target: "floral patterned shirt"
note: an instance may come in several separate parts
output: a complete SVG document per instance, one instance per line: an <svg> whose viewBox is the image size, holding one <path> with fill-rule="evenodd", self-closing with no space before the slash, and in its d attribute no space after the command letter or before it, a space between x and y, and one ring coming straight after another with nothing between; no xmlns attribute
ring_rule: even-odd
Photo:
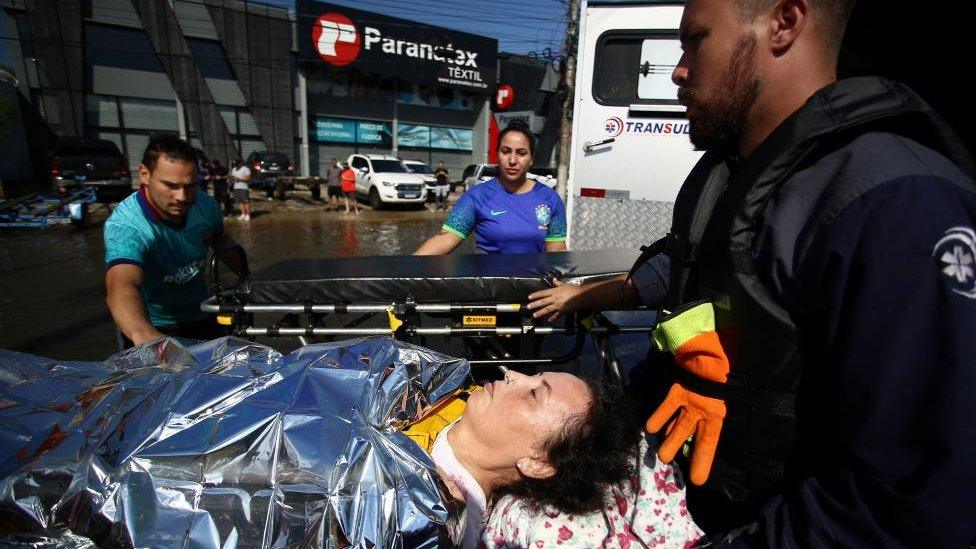
<svg viewBox="0 0 976 549"><path fill-rule="evenodd" d="M628 481L614 487L606 494L604 510L585 515L571 515L545 510L534 510L510 495L502 497L494 507L482 536L486 547L496 549L529 548L533 549L556 548L560 549L606 547L625 549L641 547L682 548L694 546L702 535L687 510L684 483L677 468L659 461L644 438L640 444L641 465L635 475Z"/></svg>

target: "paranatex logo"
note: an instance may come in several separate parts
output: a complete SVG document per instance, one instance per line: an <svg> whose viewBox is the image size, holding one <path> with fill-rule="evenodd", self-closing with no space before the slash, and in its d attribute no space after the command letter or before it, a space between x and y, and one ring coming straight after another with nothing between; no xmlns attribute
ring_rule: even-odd
<svg viewBox="0 0 976 549"><path fill-rule="evenodd" d="M383 54L432 61L445 65L445 74L437 79L445 83L461 83L486 89L487 85L482 78L477 62L478 52L458 48L454 48L452 44L437 45L384 36L382 31L374 27L364 26L361 34L354 22L344 15L334 12L329 12L319 17L312 29L312 37L316 50L323 60L336 66L348 65L357 59L363 49L371 51L375 45Z"/></svg>
<svg viewBox="0 0 976 549"><path fill-rule="evenodd" d="M609 117L604 124L604 131L607 137L614 138L619 136L625 133L630 134L653 135L687 135L689 132L689 122L683 122L635 121L628 120L624 122L618 117Z"/></svg>
<svg viewBox="0 0 976 549"><path fill-rule="evenodd" d="M358 56L361 50L361 37L354 23L347 17L339 13L329 12L319 17L312 29L312 37L316 50L323 60L335 66L344 66L354 61Z"/></svg>

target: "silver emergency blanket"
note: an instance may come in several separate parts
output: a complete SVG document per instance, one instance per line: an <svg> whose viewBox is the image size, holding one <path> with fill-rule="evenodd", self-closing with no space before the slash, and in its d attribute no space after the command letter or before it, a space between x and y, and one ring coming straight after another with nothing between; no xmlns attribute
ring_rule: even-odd
<svg viewBox="0 0 976 549"><path fill-rule="evenodd" d="M462 510L452 505L428 455L396 427L420 415L425 407L469 382L469 363L387 338L309 345L284 357L273 349L230 337L187 347L170 338L120 354L103 363L64 362L0 350L0 544L36 547L163 547L198 548L288 547L435 547L453 544Z"/></svg>

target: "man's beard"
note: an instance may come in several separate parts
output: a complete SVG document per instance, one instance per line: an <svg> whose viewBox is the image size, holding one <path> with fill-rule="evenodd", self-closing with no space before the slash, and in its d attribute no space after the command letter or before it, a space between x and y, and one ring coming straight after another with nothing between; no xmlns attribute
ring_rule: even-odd
<svg viewBox="0 0 976 549"><path fill-rule="evenodd" d="M698 97L694 91L689 89L680 89L678 94L681 101L689 107L689 138L697 150L718 150L735 153L745 129L747 115L758 95L761 83L756 73L755 61L757 46L757 39L749 33L739 39L720 87L713 91L710 104ZM690 111L693 106L695 111L692 117Z"/></svg>

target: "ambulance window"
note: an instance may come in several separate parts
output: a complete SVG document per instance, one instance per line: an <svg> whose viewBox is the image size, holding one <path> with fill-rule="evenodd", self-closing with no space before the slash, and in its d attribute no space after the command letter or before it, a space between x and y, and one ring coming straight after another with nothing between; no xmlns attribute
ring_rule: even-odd
<svg viewBox="0 0 976 549"><path fill-rule="evenodd" d="M637 101L637 68L640 62L641 46L644 39L637 37L609 37L598 42L595 59L594 72L594 96L599 103L607 105L628 105Z"/></svg>
<svg viewBox="0 0 976 549"><path fill-rule="evenodd" d="M677 87L672 81L672 74L682 54L680 42L674 39L647 39L642 42L640 63L638 72L637 97L643 100L677 102Z"/></svg>
<svg viewBox="0 0 976 549"><path fill-rule="evenodd" d="M604 34L597 42L594 67L593 86L593 95L597 102L604 105L621 106L636 104L677 104L676 88L671 82L671 73L681 53L675 30L651 30L647 31L612 31Z"/></svg>

